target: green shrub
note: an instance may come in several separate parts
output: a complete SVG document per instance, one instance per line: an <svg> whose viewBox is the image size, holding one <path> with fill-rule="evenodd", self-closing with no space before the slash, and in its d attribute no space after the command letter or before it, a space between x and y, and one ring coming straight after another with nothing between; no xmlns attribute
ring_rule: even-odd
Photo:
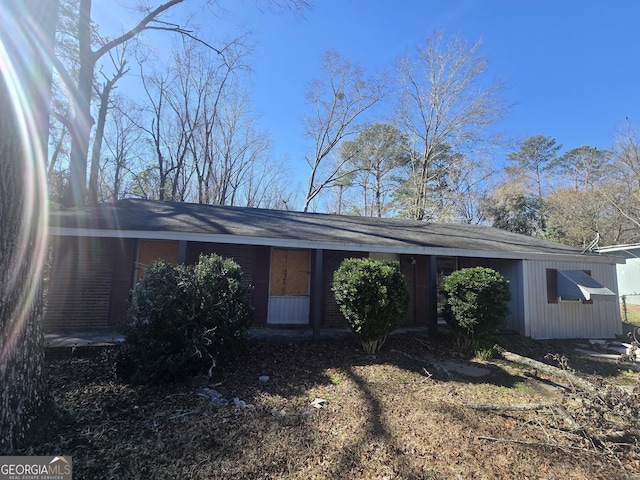
<svg viewBox="0 0 640 480"><path fill-rule="evenodd" d="M151 383L168 382L189 376L209 374L214 366L229 359L233 352L245 338L252 321L252 312L248 297L251 288L242 284L242 273L240 267L232 260L215 255L201 256L197 265L170 265L158 260L147 269L145 276L135 289L128 315L128 324L124 330L125 340L115 357L115 373L123 379L135 383Z"/></svg>
<svg viewBox="0 0 640 480"><path fill-rule="evenodd" d="M476 338L495 332L504 326L509 312L507 303L511 298L509 281L500 274L492 269L480 267L475 267L455 271L445 279L444 290L447 300L444 310L444 318L452 328L457 337L459 344L468 347L473 345Z"/></svg>
<svg viewBox="0 0 640 480"><path fill-rule="evenodd" d="M400 271L398 261L383 261L366 258L350 258L343 261L333 277L332 290L340 310L346 319L350 327L360 340L365 351L369 353L374 353L380 349L388 334L396 328L399 319L404 316L408 305L409 297L404 277Z"/></svg>

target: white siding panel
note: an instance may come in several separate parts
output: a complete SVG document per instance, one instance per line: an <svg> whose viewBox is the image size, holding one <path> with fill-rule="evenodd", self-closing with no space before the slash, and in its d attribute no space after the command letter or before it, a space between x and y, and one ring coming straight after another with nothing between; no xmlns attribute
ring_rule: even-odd
<svg viewBox="0 0 640 480"><path fill-rule="evenodd" d="M307 296L269 296L267 324L284 324L309 325L309 320L310 298Z"/></svg>
<svg viewBox="0 0 640 480"><path fill-rule="evenodd" d="M617 266L618 270L618 276L620 295L624 295L627 303L632 304L640 304L640 258L626 258L626 264L621 264Z"/></svg>
<svg viewBox="0 0 640 480"><path fill-rule="evenodd" d="M591 304L584 304L580 302L569 302L547 303L547 286L546 269L579 270L590 270L593 278L617 294L618 290L615 265L580 262L525 261L524 276L525 334L536 339L563 338L610 338L622 333L622 327L618 302L596 301Z"/></svg>

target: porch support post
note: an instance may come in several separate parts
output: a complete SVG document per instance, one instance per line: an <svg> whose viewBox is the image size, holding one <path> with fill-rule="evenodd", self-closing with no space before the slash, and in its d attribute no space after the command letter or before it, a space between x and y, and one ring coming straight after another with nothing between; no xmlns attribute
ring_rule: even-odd
<svg viewBox="0 0 640 480"><path fill-rule="evenodd" d="M184 264L186 263L187 251L187 243L189 243L185 240L180 240L178 246L178 264Z"/></svg>
<svg viewBox="0 0 640 480"><path fill-rule="evenodd" d="M427 314L428 332L430 336L437 336L438 325L437 312L437 274L436 255L430 255L428 260L427 277L428 275L427 288Z"/></svg>
<svg viewBox="0 0 640 480"><path fill-rule="evenodd" d="M312 260L310 303L310 314L313 331L313 340L319 340L322 320L322 303L323 297L322 293L323 261L323 250L317 249L313 251Z"/></svg>

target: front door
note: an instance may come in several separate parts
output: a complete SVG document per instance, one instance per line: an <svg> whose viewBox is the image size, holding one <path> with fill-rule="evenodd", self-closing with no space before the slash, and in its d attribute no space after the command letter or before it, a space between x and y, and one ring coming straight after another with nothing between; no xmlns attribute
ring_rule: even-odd
<svg viewBox="0 0 640 480"><path fill-rule="evenodd" d="M271 255L270 295L269 295L267 323L272 324L309 324L309 316L310 252L306 250L283 249L273 248Z"/></svg>

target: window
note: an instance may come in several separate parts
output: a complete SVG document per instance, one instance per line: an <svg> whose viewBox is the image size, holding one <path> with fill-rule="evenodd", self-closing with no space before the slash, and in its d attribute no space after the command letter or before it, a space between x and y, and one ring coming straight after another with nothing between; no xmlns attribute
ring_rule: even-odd
<svg viewBox="0 0 640 480"><path fill-rule="evenodd" d="M558 301L581 301L590 305L594 300L617 301L617 295L607 288L591 277L591 271L587 270L568 270L546 269L547 283L547 303L558 303Z"/></svg>

